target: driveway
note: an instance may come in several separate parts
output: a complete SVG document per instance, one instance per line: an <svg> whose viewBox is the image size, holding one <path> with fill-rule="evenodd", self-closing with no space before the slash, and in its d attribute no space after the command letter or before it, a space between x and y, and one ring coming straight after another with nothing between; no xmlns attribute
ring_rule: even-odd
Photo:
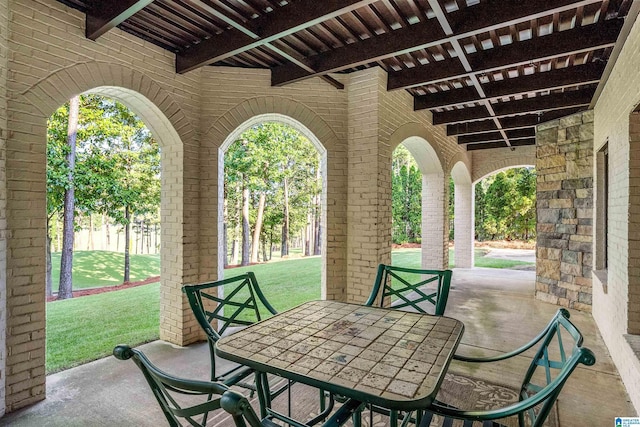
<svg viewBox="0 0 640 427"><path fill-rule="evenodd" d="M491 248L487 254L485 255L486 257L495 258L518 261L535 263L536 261L535 250L531 249L511 249L495 248Z"/></svg>

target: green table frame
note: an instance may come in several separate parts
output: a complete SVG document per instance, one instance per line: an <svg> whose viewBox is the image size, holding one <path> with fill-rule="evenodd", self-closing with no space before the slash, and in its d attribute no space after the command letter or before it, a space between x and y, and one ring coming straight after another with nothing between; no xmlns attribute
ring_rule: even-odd
<svg viewBox="0 0 640 427"><path fill-rule="evenodd" d="M254 368L260 375L273 374L367 404L393 410L410 411L428 408L434 399L463 334L464 326L460 321L446 317L331 301L311 301L262 321L221 339L216 343L215 351L218 356ZM270 412L267 396L258 396L266 414Z"/></svg>

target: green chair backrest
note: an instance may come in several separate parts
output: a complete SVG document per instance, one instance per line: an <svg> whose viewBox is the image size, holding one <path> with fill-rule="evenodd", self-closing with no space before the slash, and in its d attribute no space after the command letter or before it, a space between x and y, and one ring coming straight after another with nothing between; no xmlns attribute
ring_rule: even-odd
<svg viewBox="0 0 640 427"><path fill-rule="evenodd" d="M212 282L184 286L183 288L197 321L207 334L208 338L213 342L217 341L228 327L249 325L261 319L259 302L272 314L277 314L276 310L268 302L260 289L253 271L232 277Z"/></svg>
<svg viewBox="0 0 640 427"><path fill-rule="evenodd" d="M454 354L454 360L473 363L489 363L507 360L519 355L539 344L523 379L518 402L499 408L487 410L461 410L436 400L427 410L445 417L449 420L454 419L467 420L465 425L471 425L471 421L481 421L498 420L517 415L519 427L541 427L547 418L563 387L570 375L580 363L589 366L595 364L595 357L592 351L582 346L583 338L581 333L569 320L570 313L565 309L559 309L544 329L533 339L516 350L493 356L479 358ZM423 424L427 426L429 417L424 417Z"/></svg>
<svg viewBox="0 0 640 427"><path fill-rule="evenodd" d="M524 377L520 393L520 400L524 407L529 406L527 402L540 401L537 405L519 413L520 425L525 426L524 420L528 417L533 427L542 426L565 383L578 364L593 365L596 361L595 356L589 348L582 347L583 337L581 333L569 319L570 314L566 309L560 309L547 327L547 331Z"/></svg>
<svg viewBox="0 0 640 427"><path fill-rule="evenodd" d="M437 270L406 268L380 264L371 294L365 305L372 306L376 303L382 307L387 297L395 299L392 303L392 308L399 309L410 307L419 312L426 313L426 310L422 307L423 303L428 303L434 306L434 315L443 315L446 308L452 274L452 270Z"/></svg>
<svg viewBox="0 0 640 427"><path fill-rule="evenodd" d="M190 380L173 376L161 370L151 363L143 353L126 345L119 345L114 348L113 353L115 357L121 360L132 359L142 372L171 427L178 427L182 425L179 419L183 419L191 425L196 426L205 426L207 413L221 408L220 400L222 395L228 390L227 386L214 382Z"/></svg>

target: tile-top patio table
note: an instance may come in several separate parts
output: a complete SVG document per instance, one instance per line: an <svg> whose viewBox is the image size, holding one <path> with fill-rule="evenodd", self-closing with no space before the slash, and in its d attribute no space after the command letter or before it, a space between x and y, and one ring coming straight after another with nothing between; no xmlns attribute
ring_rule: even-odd
<svg viewBox="0 0 640 427"><path fill-rule="evenodd" d="M221 339L216 343L216 352L219 356L251 367L260 372L274 374L364 402L395 410L412 410L428 407L434 398L460 340L464 329L462 322L451 318L331 301L311 301L262 321Z"/></svg>

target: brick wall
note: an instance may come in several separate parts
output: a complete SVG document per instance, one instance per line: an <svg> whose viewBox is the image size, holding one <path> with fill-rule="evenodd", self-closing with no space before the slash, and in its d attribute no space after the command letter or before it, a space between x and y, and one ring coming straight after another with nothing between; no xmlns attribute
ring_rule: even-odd
<svg viewBox="0 0 640 427"><path fill-rule="evenodd" d="M186 313L179 288L198 266L191 261L192 254L197 254L197 233L185 232L183 225L196 223L191 217L185 220L186 214L197 211L192 202L198 200L197 187L184 186L197 171L192 165L197 156L198 137L190 120L199 110L198 72L178 77L173 70L175 56L117 30L111 31L96 42L84 38L84 15L52 0L10 1L8 71L2 74L3 82L0 86L8 91L6 147L6 178L7 196L6 219L11 238L7 243L6 272L7 323L6 340L6 409L10 411L44 398L45 388L45 308L44 293L45 271L45 175L46 121L53 111L75 94L98 87L97 92L110 92L139 113L161 142L163 160L162 219L163 223L162 288L163 336L176 342ZM113 93L112 87L124 88Z"/></svg>
<svg viewBox="0 0 640 427"><path fill-rule="evenodd" d="M44 398L45 303L44 298L46 119L73 95L89 90L118 99L138 113L162 145L161 338L182 345L201 337L180 290L182 284L215 278L218 274L218 150L230 135L254 117L264 114L297 124L327 149L327 220L323 295L330 299L362 301L372 287L376 263L390 261L391 237L390 167L392 149L410 137L420 138L433 148L443 175L438 191L445 192L441 210L445 216L448 174L457 161L472 166L467 153L445 134L444 128L432 126L429 111L415 113L411 96L405 91L386 92L386 74L379 67L340 77L348 87L341 92L317 78L275 89L270 86L269 71L205 67L179 76L174 71L174 55L114 28L95 42L84 38L84 15L53 0L5 1L0 7L0 197L0 338L6 341L0 347L0 395L4 392L8 412ZM440 225L433 244L443 264L447 264L447 223ZM6 334L2 332L2 319L6 319Z"/></svg>
<svg viewBox="0 0 640 427"><path fill-rule="evenodd" d="M264 120L274 120L289 123L312 140L316 139L326 151L327 172L326 181L326 243L323 248L322 294L329 299L346 300L347 264L346 247L347 225L347 128L346 124L347 90L338 90L320 79L314 79L281 87L270 87L270 72L266 70L240 70L236 68L210 67L203 70L201 89L203 97L201 108L202 120L202 143L200 149L200 164L199 183L201 191L200 218L200 281L216 277L221 266L217 261L218 229L210 224L218 223L218 150L232 134L245 130L252 124ZM197 335L199 328L194 322L193 330Z"/></svg>
<svg viewBox="0 0 640 427"><path fill-rule="evenodd" d="M563 306L585 311L591 311L592 292L591 273L593 266L592 246L593 202L593 111L576 114L538 126L536 139L537 145L537 235L536 298Z"/></svg>
<svg viewBox="0 0 640 427"><path fill-rule="evenodd" d="M631 312L640 310L638 302L639 286L637 252L637 212L640 202L638 195L637 169L640 164L634 136L637 132L637 116L633 113L640 101L640 22L636 20L615 64L594 109L594 148L597 153L606 142L609 151L610 171L609 179L607 236L608 244L608 268L593 279L593 316L637 411L640 412L640 336L627 333L636 315Z"/></svg>
<svg viewBox="0 0 640 427"><path fill-rule="evenodd" d="M506 148L473 151L471 154L473 165L472 181L474 184L485 177L495 172L508 168L524 166L532 166L536 164L536 146L524 146L522 147L517 147L513 150Z"/></svg>
<svg viewBox="0 0 640 427"><path fill-rule="evenodd" d="M0 83L0 417L5 413L6 357L6 336L7 298L6 275L6 248L8 236L6 224L6 148L7 126L7 93L5 84ZM9 12L7 2L0 4L0 82L5 82L8 71L8 16Z"/></svg>

